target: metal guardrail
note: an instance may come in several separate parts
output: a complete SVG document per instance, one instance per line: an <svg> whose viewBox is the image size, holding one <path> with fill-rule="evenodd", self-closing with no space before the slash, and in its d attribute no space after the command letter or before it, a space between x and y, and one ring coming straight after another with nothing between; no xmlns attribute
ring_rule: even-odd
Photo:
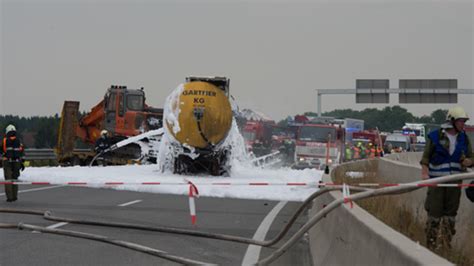
<svg viewBox="0 0 474 266"><path fill-rule="evenodd" d="M56 155L54 151L54 149L36 149L32 148L30 149L25 149L25 160L54 160L56 159Z"/></svg>
<svg viewBox="0 0 474 266"><path fill-rule="evenodd" d="M57 158L56 153L55 155L54 149L44 149L28 148L30 149L25 149L25 160L30 160L28 161L37 160L56 160ZM76 149L73 151L82 152L91 151L88 149Z"/></svg>

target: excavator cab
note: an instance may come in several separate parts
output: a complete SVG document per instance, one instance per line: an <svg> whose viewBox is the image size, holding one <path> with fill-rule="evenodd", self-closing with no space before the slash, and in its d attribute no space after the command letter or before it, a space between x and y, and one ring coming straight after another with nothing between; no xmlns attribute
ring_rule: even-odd
<svg viewBox="0 0 474 266"><path fill-rule="evenodd" d="M104 128L115 135L126 136L133 136L149 130L156 129L162 126L162 109L151 108L145 105L145 94L142 88L137 90L129 89L125 86L111 86L108 90L104 98L105 110L105 115Z"/></svg>
<svg viewBox="0 0 474 266"><path fill-rule="evenodd" d="M104 126L109 132L118 133L131 126L125 126L130 124L131 114L137 112L143 112L144 108L144 94L143 90L128 90L126 86L116 86L112 85L108 90L104 98L105 110L105 122Z"/></svg>

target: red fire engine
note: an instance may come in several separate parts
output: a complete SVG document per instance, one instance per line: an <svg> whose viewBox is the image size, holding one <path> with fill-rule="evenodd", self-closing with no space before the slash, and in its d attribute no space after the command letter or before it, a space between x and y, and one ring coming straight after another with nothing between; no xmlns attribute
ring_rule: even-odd
<svg viewBox="0 0 474 266"><path fill-rule="evenodd" d="M365 131L353 132L352 135L352 143L362 142L365 144L369 143L369 142L380 147L384 146L383 145L384 140L382 139L386 136L381 136L377 130L363 130Z"/></svg>
<svg viewBox="0 0 474 266"><path fill-rule="evenodd" d="M305 168L314 168L321 169L334 163L339 163L342 157L340 152L343 150L344 138L344 130L340 125L333 123L331 119L324 119L313 120L297 124L296 136L295 159L295 163L294 168L300 169Z"/></svg>
<svg viewBox="0 0 474 266"><path fill-rule="evenodd" d="M271 152L272 144L272 133L275 126L275 122L270 120L271 121L247 121L244 127L243 131L243 135L248 150L253 151L256 156L261 156Z"/></svg>

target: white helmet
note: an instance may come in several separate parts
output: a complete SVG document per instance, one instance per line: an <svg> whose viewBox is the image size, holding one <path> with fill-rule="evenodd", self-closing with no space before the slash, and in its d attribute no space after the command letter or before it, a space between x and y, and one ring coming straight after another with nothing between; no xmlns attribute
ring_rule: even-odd
<svg viewBox="0 0 474 266"><path fill-rule="evenodd" d="M101 131L101 134L102 136L106 136L108 133L108 131L104 129L104 130Z"/></svg>
<svg viewBox="0 0 474 266"><path fill-rule="evenodd" d="M447 121L454 121L458 119L464 119L468 120L469 118L467 114L462 107L457 106L457 107L450 108L447 114Z"/></svg>
<svg viewBox="0 0 474 266"><path fill-rule="evenodd" d="M16 129L14 125L11 124L7 126L6 129L6 134L7 134L12 131L16 131Z"/></svg>

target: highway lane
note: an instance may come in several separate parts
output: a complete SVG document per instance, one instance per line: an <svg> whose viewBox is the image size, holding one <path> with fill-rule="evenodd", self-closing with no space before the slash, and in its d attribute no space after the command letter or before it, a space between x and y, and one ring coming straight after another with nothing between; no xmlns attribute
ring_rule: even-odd
<svg viewBox="0 0 474 266"><path fill-rule="evenodd" d="M35 189L36 190L19 194L19 201L12 203L6 203L2 185L0 193L0 208L13 208L43 210L52 210L55 215L64 217L168 226L253 238L265 218L280 202L208 198L200 198L196 199L197 211L197 226L191 226L188 205L188 198L184 196L151 194L107 189L97 189L74 187L44 187L20 185L20 190ZM166 265L176 265L176 263L146 254L101 242L55 235L7 229L0 229L0 236L0 261L2 265L98 265L149 265L153 264ZM105 227L71 224L48 221L38 216L0 213L0 223L15 223L22 222L35 225L104 235L112 238L129 241L164 251L174 255L206 262L229 265L241 265L249 247L245 244L180 235ZM275 265L311 265L307 242L303 240L273 264ZM286 203L270 223L265 239L269 239L280 230L300 203ZM268 256L275 248L262 248L259 254L260 258ZM290 233L295 231L305 222L306 216L299 220Z"/></svg>

